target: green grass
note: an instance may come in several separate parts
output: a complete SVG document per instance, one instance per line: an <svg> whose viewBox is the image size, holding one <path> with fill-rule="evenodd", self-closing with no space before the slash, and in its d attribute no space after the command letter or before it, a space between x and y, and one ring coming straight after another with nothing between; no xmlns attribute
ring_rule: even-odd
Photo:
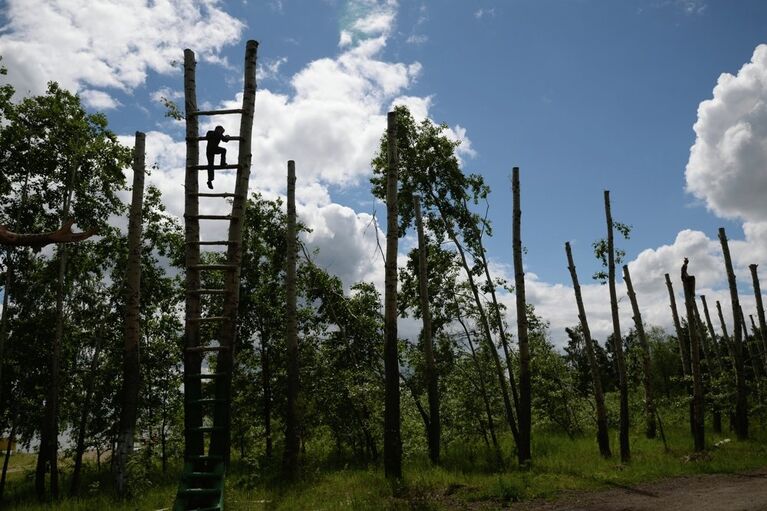
<svg viewBox="0 0 767 511"><path fill-rule="evenodd" d="M328 462L307 459L303 480L291 485L282 484L273 472L249 468L245 463L235 463L227 479L227 510L269 511L298 510L401 510L496 509L510 502L540 497L553 497L566 490L588 490L635 484L667 477L705 473L726 473L744 471L767 466L767 450L764 432L755 432L755 438L746 442L733 441L709 450L706 459L690 461L691 442L683 423L667 432L670 451L665 453L661 440L648 440L638 434L631 435L632 461L625 465L619 463L616 434L611 438L614 455L609 461L599 457L595 440L590 437L570 439L563 435L540 432L534 436L534 464L528 472L516 468L509 439L505 440L506 470L492 470L486 460L492 459L481 445L451 445L446 449L443 467L432 467L421 456L411 456L405 463L405 485L394 493L379 466L352 468L332 468ZM54 508L67 511L96 510L124 511L168 509L175 493L175 471L163 477L157 476L152 484L129 502L115 501L105 489L109 487L109 474L93 474L92 467L86 478L85 487L91 486L91 494L79 499L63 499ZM35 502L31 489L30 466L31 456L21 456L14 459L14 465L23 469L13 473L6 490L7 509L32 510L52 509ZM725 437L708 434L707 439L710 446Z"/></svg>

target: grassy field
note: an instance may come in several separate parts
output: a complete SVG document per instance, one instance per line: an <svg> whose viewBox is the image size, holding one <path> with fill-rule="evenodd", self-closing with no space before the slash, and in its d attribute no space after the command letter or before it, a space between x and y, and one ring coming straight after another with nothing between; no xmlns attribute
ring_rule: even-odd
<svg viewBox="0 0 767 511"><path fill-rule="evenodd" d="M670 450L666 452L660 440L647 440L638 434L632 435L632 462L626 465L620 465L617 455L609 460L600 459L593 438L570 438L551 434L539 434L534 437L534 465L530 471L518 471L510 459L506 470L492 470L485 461L491 457L479 446L453 446L445 453L443 467L433 468L420 458L406 460L404 486L394 491L385 479L381 467L333 467L330 463L306 462L303 480L293 485L283 485L271 471L255 469L242 462L235 462L227 479L227 510L412 510L499 509L512 502L540 497L554 497L564 490L586 490L629 485L667 477L690 474L739 472L767 466L767 437L763 431L755 431L754 439L746 442L723 442L719 448L713 445L730 436L708 436L711 448L702 458L692 457L689 437L681 426L667 433ZM18 454L13 460L3 508L23 510L61 509L70 511L99 510L121 511L168 510L172 505L176 484L176 470L167 474L153 473L135 498L126 502L115 500L106 488L110 488L108 474L87 473L84 496L78 499L64 499L52 506L36 503L33 496L31 471L34 467L34 456ZM617 450L617 438L613 435L613 446ZM508 444L505 453L512 452Z"/></svg>

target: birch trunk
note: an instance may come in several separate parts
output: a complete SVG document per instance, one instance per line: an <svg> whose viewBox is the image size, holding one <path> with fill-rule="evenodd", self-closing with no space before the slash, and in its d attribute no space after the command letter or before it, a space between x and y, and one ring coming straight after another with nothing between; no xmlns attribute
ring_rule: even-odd
<svg viewBox="0 0 767 511"><path fill-rule="evenodd" d="M586 351L590 367L594 390L597 419L597 440L601 456L605 458L611 458L611 453L607 421L607 414L604 397L599 368L595 353L585 310L582 298L581 291L571 251L570 243L566 242L565 247L568 263L568 267L572 279L578 311L578 315L583 333Z"/></svg>
<svg viewBox="0 0 767 511"><path fill-rule="evenodd" d="M286 478L295 479L298 473L298 457L300 444L298 408L299 376L297 326L296 307L296 216L295 193L296 178L295 171L295 162L291 159L288 163L287 196L286 284L287 314L286 336L287 354L287 399L285 445L283 461L283 467Z"/></svg>
<svg viewBox="0 0 767 511"><path fill-rule="evenodd" d="M735 275L733 270L727 238L724 228L719 228L719 237L722 248L730 293L734 322L734 338L732 342L735 368L736 372L736 414L735 428L738 439L743 440L748 438L748 427L747 390L743 354L742 331L739 319L740 306Z"/></svg>
<svg viewBox="0 0 767 511"><path fill-rule="evenodd" d="M384 432L384 462L385 474L387 478L398 480L402 478L402 451L400 427L400 399L397 324L397 296L398 282L397 259L399 231L398 226L398 165L397 142L397 117L395 112L389 112L387 120L388 152L387 185L386 203L387 207L387 222L385 274L384 338L385 392Z"/></svg>
<svg viewBox="0 0 767 511"><path fill-rule="evenodd" d="M142 216L145 168L145 133L136 132L134 152L132 200L130 210L128 232L128 253L125 289L126 295L122 397L117 450L116 455L116 489L118 494L124 497L128 494L127 466L128 460L133 451L134 435L137 417L140 376L139 354L140 330L140 288L141 280Z"/></svg>
<svg viewBox="0 0 767 511"><path fill-rule="evenodd" d="M703 387L700 364L700 344L695 313L695 277L687 273L688 260L685 258L681 273L684 290L691 354L691 367L693 383L693 414L691 428L693 432L694 448L697 453L705 449L704 426L704 416Z"/></svg>
<svg viewBox="0 0 767 511"><path fill-rule="evenodd" d="M605 190L604 195L605 210L607 227L608 259L608 284L609 288L613 329L613 340L617 363L619 378L620 404L620 428L619 437L621 462L630 462L629 427L628 388L626 370L618 312L617 294L615 284L615 261L613 231L613 223L610 202L609 191Z"/></svg>
<svg viewBox="0 0 767 511"><path fill-rule="evenodd" d="M525 290L524 271L522 257L521 228L521 213L519 168L514 166L512 174L513 208L513 254L515 278L515 288L520 366L520 405L518 410L519 428L518 461L521 466L529 466L532 460L531 451L531 401L530 358Z"/></svg>
<svg viewBox="0 0 767 511"><path fill-rule="evenodd" d="M642 351L643 375L643 383L645 394L645 403L646 425L645 433L647 438L651 439L656 437L656 426L654 396L652 386L652 374L650 349L645 332L640 310L638 305L631 278L628 266L624 264L623 269L623 275L627 288L627 292L632 306L633 318Z"/></svg>

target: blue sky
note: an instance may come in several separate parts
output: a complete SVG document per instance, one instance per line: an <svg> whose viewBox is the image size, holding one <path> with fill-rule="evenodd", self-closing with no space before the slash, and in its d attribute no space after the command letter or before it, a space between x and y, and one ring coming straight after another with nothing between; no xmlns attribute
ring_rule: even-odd
<svg viewBox="0 0 767 511"><path fill-rule="evenodd" d="M178 99L183 82L176 61L186 45L198 51L198 100L214 106L236 104L245 39L260 41L253 186L272 196L284 193L284 160L297 159L300 211L316 232L307 240L325 253L322 261L349 283L357 279L382 280L369 214L386 211L370 197L367 165L383 128L386 110L399 101L415 106L415 112L451 126L451 135L464 140L460 155L467 171L482 173L492 190L490 215L496 231L488 246L497 271L510 277L511 166L522 167L523 234L531 299L557 332L577 321L562 246L572 240L582 282L597 268L589 244L604 234L603 189L611 190L614 217L633 226L632 238L619 244L626 249L640 300L648 304L650 322L668 327L671 323L661 284L664 271L677 275L682 256L688 256L707 295L725 298L715 230L722 225L738 244L733 248L744 295L750 292L747 263L767 263L767 206L759 206L759 194L767 191L767 129L767 114L760 110L767 98L766 66L754 52L767 38L767 3L762 1L666 0L627 1L569 0L399 2L364 0L225 2L191 0L94 2L86 9L63 1L9 0L5 4L0 50L19 91L39 92L50 79L78 91L91 108L105 111L114 130L127 136L137 129L148 132L149 156L162 166L150 179L164 191L170 210L180 215L183 126L164 118L160 95ZM586 290L587 306L594 312L597 334L609 330L604 288L595 284ZM713 90L723 72L739 78L720 90L721 100L699 119L699 104L714 97ZM744 125L750 128L748 141L732 149L728 144ZM690 148L700 138L698 158L690 160ZM751 74L738 72L754 58ZM698 136L692 126L702 119Z"/></svg>

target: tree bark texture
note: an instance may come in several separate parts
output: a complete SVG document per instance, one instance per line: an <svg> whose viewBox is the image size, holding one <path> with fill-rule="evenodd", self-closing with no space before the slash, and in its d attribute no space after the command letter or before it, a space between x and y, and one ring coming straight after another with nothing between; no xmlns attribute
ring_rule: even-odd
<svg viewBox="0 0 767 511"><path fill-rule="evenodd" d="M650 347L645 332L643 322L631 278L628 266L624 264L623 269L623 275L632 308L634 322L637 334L639 339L642 352L643 376L643 383L645 394L645 403L646 425L645 431L646 437L650 439L655 438L656 434L656 426L654 396L652 385L652 372Z"/></svg>
<svg viewBox="0 0 767 511"><path fill-rule="evenodd" d="M570 243L566 242L565 247L568 263L568 268L572 279L578 311L578 315L583 333L585 347L590 367L594 390L597 418L597 438L600 454L605 458L611 457L611 453L608 430L607 415L599 367L594 350L593 343L591 336L576 270L573 260Z"/></svg>
<svg viewBox="0 0 767 511"><path fill-rule="evenodd" d="M758 275L757 270L757 265L752 263L749 267L751 273L754 292L756 301L757 315L759 323L759 331L762 343L762 350L766 358L767 356L767 322L765 319L765 314Z"/></svg>
<svg viewBox="0 0 767 511"><path fill-rule="evenodd" d="M690 366L689 349L687 341L683 333L680 322L672 283L669 274L665 274L665 278L670 300L670 308L672 312L672 316L680 350L680 357L682 364L683 376L690 376Z"/></svg>
<svg viewBox="0 0 767 511"><path fill-rule="evenodd" d="M299 373L296 298L296 217L295 190L296 183L295 162L291 159L288 163L287 191L286 290L287 307L286 314L287 378L287 399L285 445L283 460L283 468L286 478L295 479L298 473L298 459L300 443L299 430L298 396L299 392Z"/></svg>
<svg viewBox="0 0 767 511"><path fill-rule="evenodd" d="M127 468L128 458L133 453L134 434L137 417L140 380L139 349L140 335L140 295L141 271L142 224L145 166L145 133L136 132L134 150L132 198L129 217L128 234L128 255L125 286L126 292L123 373L121 408L118 439L116 466L116 488L119 495L124 496L128 494Z"/></svg>
<svg viewBox="0 0 767 511"><path fill-rule="evenodd" d="M704 425L704 405L703 386L700 362L700 349L699 330L695 313L695 277L687 273L688 260L686 258L680 272L684 290L691 355L691 368L693 383L693 414L691 426L693 434L695 452L702 452L705 448Z"/></svg>
<svg viewBox="0 0 767 511"><path fill-rule="evenodd" d="M515 288L520 366L519 374L520 380L520 405L518 410L519 428L518 461L521 466L529 466L532 460L531 451L531 406L530 355L528 335L527 310L525 291L524 271L522 257L520 184L518 167L514 167L512 173L513 211L513 255L515 278Z"/></svg>
<svg viewBox="0 0 767 511"><path fill-rule="evenodd" d="M735 275L733 269L728 242L724 228L719 228L719 237L722 248L730 293L733 313L734 331L734 337L732 341L735 368L736 372L736 421L735 428L737 438L743 440L748 438L748 419L747 388L746 384L741 325L739 320L740 306Z"/></svg>
<svg viewBox="0 0 767 511"><path fill-rule="evenodd" d="M619 318L616 288L615 283L615 262L613 228L609 191L605 190L604 195L605 210L607 227L608 261L608 280L613 328L613 340L617 363L619 378L620 404L620 428L619 437L621 461L626 462L630 461L629 429L628 385Z"/></svg>
<svg viewBox="0 0 767 511"><path fill-rule="evenodd" d="M400 398L397 324L397 302L398 282L397 259L399 234L398 225L398 171L397 136L397 117L395 112L389 112L387 119L388 157L386 202L387 206L387 224L385 274L384 332L385 399L384 428L384 464L386 478L398 480L402 478L402 453L400 415Z"/></svg>
<svg viewBox="0 0 767 511"><path fill-rule="evenodd" d="M231 387L234 358L237 314L239 299L242 251L242 233L246 207L252 156L252 135L257 84L256 75L258 42L254 40L247 40L244 61L243 94L239 132L240 140L238 158L238 167L231 213L233 219L229 224L227 256L227 264L234 266L234 271L227 271L224 278L226 292L224 296L223 315L227 319L221 323L219 331L219 341L222 347L229 348L218 352L216 366L218 371L224 375L217 380L215 390L214 420L222 429L211 436L210 453L223 456L225 464L229 466L231 446Z"/></svg>
<svg viewBox="0 0 767 511"><path fill-rule="evenodd" d="M419 196L414 196L414 206L419 248L419 292L422 320L422 337L429 409L428 439L429 456L432 463L438 464L440 460L440 442L441 428L438 378L435 363L432 335L432 326L428 287L428 279L427 246L424 231L420 200Z"/></svg>
<svg viewBox="0 0 767 511"><path fill-rule="evenodd" d="M200 288L200 271L193 268L200 264L199 227L199 204L196 195L199 191L199 173L195 168L199 163L199 117L192 113L197 112L196 89L196 64L195 55L192 50L184 49L184 84L186 123L186 160L185 189L186 195L184 215L185 219L185 268L186 266L185 288L191 290ZM202 393L202 385L201 380L189 376L201 373L202 361L202 353L192 348L200 347L200 322L185 320L184 379L184 402L200 398ZM202 426L202 412L199 407L184 405L184 444L185 460L204 454L204 444L202 436L196 433L194 429ZM186 293L185 302L185 318L198 318L201 313L201 301L199 293Z"/></svg>

